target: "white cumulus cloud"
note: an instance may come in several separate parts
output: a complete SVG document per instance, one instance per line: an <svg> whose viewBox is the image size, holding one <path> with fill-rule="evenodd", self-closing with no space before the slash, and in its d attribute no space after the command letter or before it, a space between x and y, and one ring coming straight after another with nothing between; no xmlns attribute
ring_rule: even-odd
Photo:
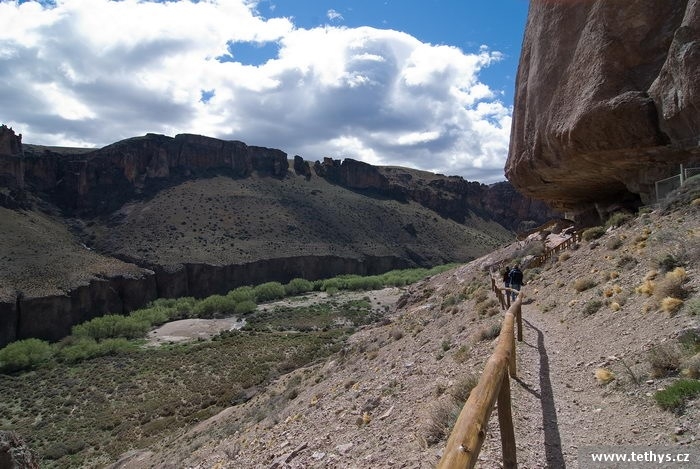
<svg viewBox="0 0 700 469"><path fill-rule="evenodd" d="M167 134L195 133L280 149L312 161L325 157L358 159L374 164L409 166L487 182L502 180L512 112L479 77L480 70L501 59L500 54L485 47L471 55L451 46L425 44L405 32L367 27L351 28L325 25L310 29L298 28L290 18L262 18L250 0L224 0L155 2L138 0L59 0L48 2L0 0L0 122L14 127L27 144L101 146L150 132ZM236 56L236 45L273 45L274 54L254 64ZM342 21L342 16L330 9L328 18Z"/></svg>

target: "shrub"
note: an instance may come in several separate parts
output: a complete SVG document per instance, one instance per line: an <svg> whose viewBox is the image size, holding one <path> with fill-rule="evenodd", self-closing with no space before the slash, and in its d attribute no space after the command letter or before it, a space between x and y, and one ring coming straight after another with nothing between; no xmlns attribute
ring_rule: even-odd
<svg viewBox="0 0 700 469"><path fill-rule="evenodd" d="M212 295L203 299L196 303L193 309L195 316L203 318L212 318L215 314L226 315L231 315L235 313L236 301L231 297L220 295Z"/></svg>
<svg viewBox="0 0 700 469"><path fill-rule="evenodd" d="M599 300L592 300L588 302L587 302L582 311L584 316L589 316L594 314L599 310L603 303Z"/></svg>
<svg viewBox="0 0 700 469"><path fill-rule="evenodd" d="M620 258L617 263L617 267L620 268L631 268L635 266L638 262L638 260L632 256L626 255Z"/></svg>
<svg viewBox="0 0 700 469"><path fill-rule="evenodd" d="M352 290L374 290L383 288L384 284L382 280L379 276L368 276L364 277L355 277L347 280L347 289Z"/></svg>
<svg viewBox="0 0 700 469"><path fill-rule="evenodd" d="M134 311L129 315L137 321L147 322L151 325L160 325L171 320L171 314L170 315L171 308L167 308L162 306L151 306L153 307L141 309ZM177 316L175 313L173 316Z"/></svg>
<svg viewBox="0 0 700 469"><path fill-rule="evenodd" d="M477 385L479 381L479 376L474 374L467 374L456 381L454 385L449 388L449 393L459 405L463 405L468 399L472 391Z"/></svg>
<svg viewBox="0 0 700 469"><path fill-rule="evenodd" d="M673 270L678 267L684 267L684 262L673 254L671 253L666 253L663 257L659 259L658 264L660 269L664 272L668 272Z"/></svg>
<svg viewBox="0 0 700 469"><path fill-rule="evenodd" d="M600 238L606 232L605 228L601 226L589 228L582 232L582 236L583 241L589 241Z"/></svg>
<svg viewBox="0 0 700 469"><path fill-rule="evenodd" d="M593 280L589 278L581 278L574 281L573 287L577 292L581 292L589 289L595 286L596 282Z"/></svg>
<svg viewBox="0 0 700 469"><path fill-rule="evenodd" d="M284 287L287 296L297 295L311 291L313 288L313 284L309 281L305 279L299 278L294 278L288 283Z"/></svg>
<svg viewBox="0 0 700 469"><path fill-rule="evenodd" d="M91 338L80 338L60 347L57 353L58 359L64 362L71 363L75 363L97 357L101 356L114 355L133 349L135 347L134 343L123 338L113 339L106 339L99 343Z"/></svg>
<svg viewBox="0 0 700 469"><path fill-rule="evenodd" d="M171 319L177 319L186 318L194 316L193 310L197 300L193 297L183 297L176 300L172 306L171 315Z"/></svg>
<svg viewBox="0 0 700 469"><path fill-rule="evenodd" d="M242 286L228 292L226 296L233 300L237 303L242 302L248 300L255 301L255 289L250 286Z"/></svg>
<svg viewBox="0 0 700 469"><path fill-rule="evenodd" d="M686 273L685 269L681 267L677 267L672 272L667 272L663 279L657 283L654 293L656 297L660 300L667 297L677 298L681 299L686 297L687 293L683 285L686 279Z"/></svg>
<svg viewBox="0 0 700 469"><path fill-rule="evenodd" d="M286 297L286 292L284 287L281 283L277 282L267 282L254 287L255 296L258 302L264 302L282 298Z"/></svg>
<svg viewBox="0 0 700 469"><path fill-rule="evenodd" d="M241 315L248 314L256 310L257 306L256 303L251 300L245 300L236 304L235 309L235 314Z"/></svg>
<svg viewBox="0 0 700 469"><path fill-rule="evenodd" d="M35 338L31 338L11 343L0 350L0 371L5 372L12 372L33 369L50 359L52 355L51 346L46 342Z"/></svg>
<svg viewBox="0 0 700 469"><path fill-rule="evenodd" d="M485 340L490 340L494 339L499 336L501 328L501 324L499 323L491 326L487 328L485 327L481 329L478 334L478 340L482 341Z"/></svg>
<svg viewBox="0 0 700 469"><path fill-rule="evenodd" d="M664 390L656 392L654 396L657 403L662 409L667 410L680 411L684 406L686 401L700 395L700 381L695 379L680 379Z"/></svg>
<svg viewBox="0 0 700 469"><path fill-rule="evenodd" d="M691 315L695 316L700 315L700 298L696 297L685 302L684 311Z"/></svg>
<svg viewBox="0 0 700 469"><path fill-rule="evenodd" d="M616 236L615 237L611 237L605 244L606 248L610 249L611 250L615 250L619 248L623 245L623 240Z"/></svg>
<svg viewBox="0 0 700 469"><path fill-rule="evenodd" d="M146 321L136 317L116 315L105 315L72 327L72 335L78 338L91 338L97 341L109 338L122 338L133 339L143 337L152 325Z"/></svg>
<svg viewBox="0 0 700 469"><path fill-rule="evenodd" d="M648 360L651 367L651 376L654 378L660 378L677 372L680 366L681 358L681 353L678 347L672 344L665 343L651 349L648 354Z"/></svg>
<svg viewBox="0 0 700 469"><path fill-rule="evenodd" d="M447 437L450 433L459 415L461 408L455 400L450 397L434 401L430 404L427 417L424 421L424 425L421 432L426 444L430 446L438 443Z"/></svg>
<svg viewBox="0 0 700 469"><path fill-rule="evenodd" d="M559 262L563 262L571 258L571 254L567 252L562 252L564 253L559 254L558 259Z"/></svg>
<svg viewBox="0 0 700 469"><path fill-rule="evenodd" d="M607 219L605 226L607 228L614 227L618 227L623 225L633 218L632 214L625 212L616 212L611 216Z"/></svg>

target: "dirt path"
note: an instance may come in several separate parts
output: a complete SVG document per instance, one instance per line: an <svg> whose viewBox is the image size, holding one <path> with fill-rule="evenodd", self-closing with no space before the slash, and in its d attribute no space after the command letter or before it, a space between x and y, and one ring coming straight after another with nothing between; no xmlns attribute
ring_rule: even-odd
<svg viewBox="0 0 700 469"><path fill-rule="evenodd" d="M569 468L586 467L579 464L579 449L592 445L625 446L676 446L678 442L673 441L674 430L679 424L675 415L660 410L653 402L652 393L657 389L652 380L635 384L630 381L615 386L599 384L593 375L598 367L610 367L621 361L619 356L601 356L601 349L592 341L584 340L588 331L573 332L554 316L543 314L538 308L525 305L523 309L524 327L524 341L517 344L518 379L512 382L515 427L519 468ZM609 349L614 349L615 344L625 346L613 336L608 338Z"/></svg>

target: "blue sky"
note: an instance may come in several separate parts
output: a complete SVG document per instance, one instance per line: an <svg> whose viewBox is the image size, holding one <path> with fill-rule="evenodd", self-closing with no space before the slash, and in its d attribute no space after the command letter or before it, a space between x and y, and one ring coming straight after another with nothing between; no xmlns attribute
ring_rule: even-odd
<svg viewBox="0 0 700 469"><path fill-rule="evenodd" d="M16 1L0 0L0 122L15 128L25 143L71 146L101 146L150 132L166 134L195 133L274 148L315 161L325 157L358 159L373 164L408 166L488 183L502 180L511 122L514 82L528 5L527 0L204 0L196 1L90 0Z"/></svg>

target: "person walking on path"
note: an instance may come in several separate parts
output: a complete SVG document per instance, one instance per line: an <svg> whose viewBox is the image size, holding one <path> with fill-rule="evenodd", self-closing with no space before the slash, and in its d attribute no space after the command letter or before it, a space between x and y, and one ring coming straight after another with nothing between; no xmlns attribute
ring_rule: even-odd
<svg viewBox="0 0 700 469"><path fill-rule="evenodd" d="M510 270L511 270L509 266L506 266L503 275L504 288L508 288L510 284L509 278L510 274Z"/></svg>
<svg viewBox="0 0 700 469"><path fill-rule="evenodd" d="M515 291L520 291L523 281L523 273L520 269L518 264L509 272L509 281L511 290L517 290L511 292L512 301L515 301L518 293Z"/></svg>

